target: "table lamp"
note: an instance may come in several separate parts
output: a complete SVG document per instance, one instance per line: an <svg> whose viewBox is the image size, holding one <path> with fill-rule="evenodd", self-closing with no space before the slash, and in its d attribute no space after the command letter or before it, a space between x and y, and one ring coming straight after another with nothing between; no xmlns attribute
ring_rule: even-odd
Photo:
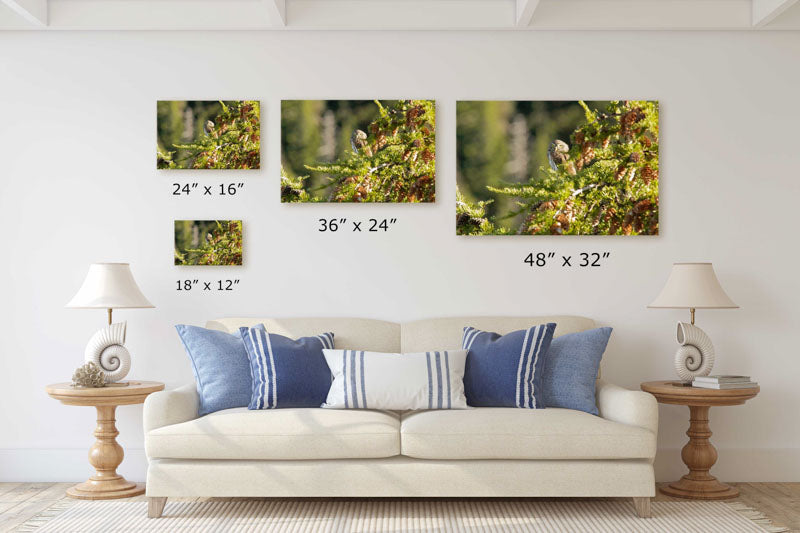
<svg viewBox="0 0 800 533"><path fill-rule="evenodd" d="M141 292L133 277L128 263L96 263L90 265L86 278L77 293L66 306L68 308L107 309L108 326L100 330L92 336L85 350L85 362L93 362L104 371L106 384L121 381L129 372L131 359L128 351L124 346L126 335L127 322L112 324L112 309L149 308L154 307Z"/></svg>
<svg viewBox="0 0 800 533"><path fill-rule="evenodd" d="M695 309L722 309L739 308L725 292L718 281L711 263L675 263L666 284L661 292L647 308L677 308L690 310L690 323L677 322L677 341L680 346L675 356L675 367L679 377L687 386L697 376L709 376L714 364L714 349L710 339L704 331L695 325Z"/></svg>

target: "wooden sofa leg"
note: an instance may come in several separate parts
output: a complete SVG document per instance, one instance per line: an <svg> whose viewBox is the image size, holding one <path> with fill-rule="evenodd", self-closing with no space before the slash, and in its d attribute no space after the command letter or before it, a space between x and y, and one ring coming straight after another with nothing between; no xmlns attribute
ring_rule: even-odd
<svg viewBox="0 0 800 533"><path fill-rule="evenodd" d="M641 518L648 518L652 517L651 506L651 498L647 497L633 497L633 502L637 516Z"/></svg>
<svg viewBox="0 0 800 533"><path fill-rule="evenodd" d="M164 508L168 497L148 497L148 518L157 518L161 517Z"/></svg>

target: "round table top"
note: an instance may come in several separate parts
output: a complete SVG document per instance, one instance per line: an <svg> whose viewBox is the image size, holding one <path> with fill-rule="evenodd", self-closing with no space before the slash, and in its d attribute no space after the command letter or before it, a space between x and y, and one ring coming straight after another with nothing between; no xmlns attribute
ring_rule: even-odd
<svg viewBox="0 0 800 533"><path fill-rule="evenodd" d="M641 390L653 394L659 403L693 406L722 406L743 404L748 400L753 398L760 392L760 386L742 389L709 389L687 386L683 386L680 381L653 381L641 383Z"/></svg>
<svg viewBox="0 0 800 533"><path fill-rule="evenodd" d="M46 392L52 397L68 405L94 406L105 405L126 405L143 403L146 397L151 393L163 390L165 387L164 383L149 381L132 381L110 384L104 387L95 388L81 387L74 387L68 382L52 384L46 387Z"/></svg>

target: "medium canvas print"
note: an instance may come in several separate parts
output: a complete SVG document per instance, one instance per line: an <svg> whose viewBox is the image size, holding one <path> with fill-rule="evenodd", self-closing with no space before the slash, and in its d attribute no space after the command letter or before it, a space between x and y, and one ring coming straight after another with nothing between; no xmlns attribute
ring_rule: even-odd
<svg viewBox="0 0 800 533"><path fill-rule="evenodd" d="M297 202L369 202L414 203L435 201L435 172L436 156L435 133L435 102L431 100L283 100L281 109L281 201L286 203Z"/></svg>
<svg viewBox="0 0 800 533"><path fill-rule="evenodd" d="M458 235L657 235L659 230L659 109L657 101L613 101L457 101L457 173L456 230Z"/></svg>
<svg viewBox="0 0 800 533"><path fill-rule="evenodd" d="M181 266L242 266L242 220L175 220L174 225L174 264Z"/></svg>
<svg viewBox="0 0 800 533"><path fill-rule="evenodd" d="M260 169L260 101L244 100L240 101L157 101L157 169Z"/></svg>

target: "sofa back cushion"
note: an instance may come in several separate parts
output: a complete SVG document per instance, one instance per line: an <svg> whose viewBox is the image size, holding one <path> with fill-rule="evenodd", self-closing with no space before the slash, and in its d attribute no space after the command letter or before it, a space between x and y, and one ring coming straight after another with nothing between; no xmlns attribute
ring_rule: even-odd
<svg viewBox="0 0 800 533"><path fill-rule="evenodd" d="M222 318L209 321L205 327L231 333L238 332L240 327L251 327L263 323L267 331L293 339L317 335L323 332L334 332L336 348L366 350L384 352L400 352L400 324L378 320L357 318ZM454 348L459 348L457 343Z"/></svg>
<svg viewBox="0 0 800 533"><path fill-rule="evenodd" d="M593 319L577 316L560 315L528 317L503 317L473 316L436 318L400 323L370 319L338 317L316 318L219 318L207 322L206 328L235 333L241 327L250 327L263 323L269 332L292 338L316 335L327 330L335 334L336 348L365 350L383 352L420 352L445 349L460 350L464 326L469 326L486 331L496 332L502 335L539 324L553 322L557 324L554 337L596 328Z"/></svg>
<svg viewBox="0 0 800 533"><path fill-rule="evenodd" d="M458 349L462 346L463 327L469 326L481 330L505 335L513 331L526 329L536 325L552 322L557 324L554 337L595 328L594 321L588 318L573 316L540 316L536 317L453 317L428 319L411 322L403 323L401 327L401 352L415 352L431 350ZM337 332L337 348L340 346Z"/></svg>

